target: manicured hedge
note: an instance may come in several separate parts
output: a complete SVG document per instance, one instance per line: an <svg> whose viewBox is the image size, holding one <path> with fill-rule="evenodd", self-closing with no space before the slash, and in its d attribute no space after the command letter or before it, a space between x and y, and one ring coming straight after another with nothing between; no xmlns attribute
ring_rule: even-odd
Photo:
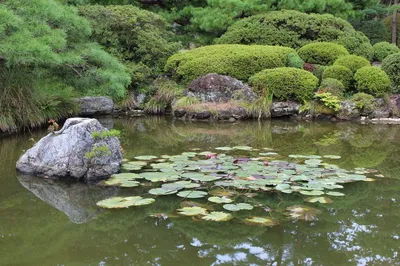
<svg viewBox="0 0 400 266"><path fill-rule="evenodd" d="M338 59L334 62L334 65L338 65L346 67L352 71L354 73L359 69L366 66L370 66L370 62L366 59L364 57L353 55L347 55L349 56L345 56Z"/></svg>
<svg viewBox="0 0 400 266"><path fill-rule="evenodd" d="M242 80L246 80L254 74L264 69L282 67L286 65L288 54L296 52L293 49L285 47L276 46L248 45L214 45L210 46L206 46L187 51L181 52L174 55L169 58L165 67L165 71L171 74L175 80L182 81L187 83L197 78L210 73L215 73L230 76Z"/></svg>
<svg viewBox="0 0 400 266"><path fill-rule="evenodd" d="M353 73L349 68L342 66L338 65L334 65L326 68L323 74L323 80L329 78L337 79L338 80L342 82L345 87L345 91L346 90L350 89L351 86L353 81Z"/></svg>
<svg viewBox="0 0 400 266"><path fill-rule="evenodd" d="M394 54L400 52L400 50L397 46L387 42L381 42L377 43L373 46L374 50L374 60L377 60L381 62L388 56L392 54Z"/></svg>
<svg viewBox="0 0 400 266"><path fill-rule="evenodd" d="M304 46L299 49L298 52L299 55L305 62L310 63L324 65L331 65L340 57L345 56L350 54L343 46L334 43L324 42L317 42L315 43L311 43Z"/></svg>
<svg viewBox="0 0 400 266"><path fill-rule="evenodd" d="M388 56L383 60L382 65L382 70L386 72L390 79L391 80L392 92L396 93L400 93L400 53L396 53Z"/></svg>
<svg viewBox="0 0 400 266"><path fill-rule="evenodd" d="M290 53L287 58L287 62L286 66L288 67L292 67L296 68L303 69L304 65L305 62L302 59L297 53Z"/></svg>
<svg viewBox="0 0 400 266"><path fill-rule="evenodd" d="M382 96L386 93L390 91L390 80L387 74L382 70L377 67L373 67L369 66L370 67L364 67L360 69L355 73L354 78L356 83L356 87L359 92L364 92L376 96Z"/></svg>
<svg viewBox="0 0 400 266"><path fill-rule="evenodd" d="M334 42L343 45L350 53L362 56L372 60L373 52L372 46L366 36L361 32L356 31L351 24L344 20L330 15L307 14L292 10L282 10L269 12L253 16L240 20L227 29L226 33L216 40L216 43L223 44L255 44L280 45L290 47L297 49L311 42Z"/></svg>
<svg viewBox="0 0 400 266"><path fill-rule="evenodd" d="M345 90L345 88L342 82L336 79L332 78L327 78L323 80L320 85L319 90L324 92L328 92L335 96L342 97Z"/></svg>
<svg viewBox="0 0 400 266"><path fill-rule="evenodd" d="M273 95L276 99L283 100L296 100L302 102L311 99L313 96L313 91L318 87L318 78L311 73L305 70L294 68L276 68L274 69L266 69L256 74L249 79L250 84L255 90L257 92L265 91Z"/></svg>

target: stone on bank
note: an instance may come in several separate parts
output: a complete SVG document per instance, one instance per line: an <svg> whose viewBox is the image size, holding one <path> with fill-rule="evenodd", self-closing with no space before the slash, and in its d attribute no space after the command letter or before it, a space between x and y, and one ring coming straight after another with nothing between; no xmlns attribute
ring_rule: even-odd
<svg viewBox="0 0 400 266"><path fill-rule="evenodd" d="M42 176L68 178L83 179L86 181L93 181L107 178L111 175L116 173L120 170L120 166L122 162L122 156L119 138L112 136L103 133L101 137L94 137L94 132L109 132L106 128L102 126L98 120L87 118L70 118L65 123L61 130L51 133L44 137L23 155L19 159L16 166L18 171L26 174Z"/></svg>

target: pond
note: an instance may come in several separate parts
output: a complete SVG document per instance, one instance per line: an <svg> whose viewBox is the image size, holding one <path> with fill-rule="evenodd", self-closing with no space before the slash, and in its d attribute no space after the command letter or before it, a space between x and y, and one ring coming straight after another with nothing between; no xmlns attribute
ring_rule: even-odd
<svg viewBox="0 0 400 266"><path fill-rule="evenodd" d="M344 197L330 197L333 202L329 204L303 202L308 196L297 193L288 194L267 191L256 195L249 193L240 196L251 202L256 201L259 205L252 211L244 210L233 213L234 219L220 223L201 220L197 217L177 216L175 210L182 207L182 199L174 195L156 197L156 203L146 206L107 210L95 206L98 201L116 196L129 196L142 195L150 189L144 186L131 188L110 187L16 175L15 163L24 150L45 135L45 130L0 139L0 265L219 265L400 265L400 127L388 125L364 125L353 123L338 123L274 121L252 121L221 124L174 121L164 117L145 117L140 118L105 120L106 124L121 131L121 140L124 151L124 157L130 160L140 155L175 155L194 150L208 151L220 147L246 146L275 152L284 157L293 154L316 155L337 155L341 157L333 162L342 169L366 168L377 170L373 182L358 182L342 184ZM308 206L316 209L315 218L305 221L300 219L294 220L285 215L287 208L294 205ZM277 219L275 226L255 226L244 222L246 218L253 215ZM203 198L191 201L221 210Z"/></svg>

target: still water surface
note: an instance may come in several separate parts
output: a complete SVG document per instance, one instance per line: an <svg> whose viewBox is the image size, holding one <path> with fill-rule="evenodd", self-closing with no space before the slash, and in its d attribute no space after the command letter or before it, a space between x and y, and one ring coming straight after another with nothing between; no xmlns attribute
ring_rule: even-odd
<svg viewBox="0 0 400 266"><path fill-rule="evenodd" d="M0 139L0 265L163 265L167 266L178 265L400 265L400 126L380 125L362 125L351 123L297 123L281 121L263 122L250 121L231 124L185 123L157 117L122 119L104 121L122 131L122 144L125 151L124 158L131 158L138 155L174 155L196 147L206 150L221 146L247 145L257 148L269 147L283 155L296 154L341 155L342 159L336 162L341 167L347 169L362 167L376 169L387 178L379 178L374 182L364 182L345 184L345 197L337 198L329 205L303 203L305 196L266 194L258 199L279 214L288 206L296 204L310 205L321 210L318 220L313 222L291 221L279 216L280 224L272 228L256 227L243 224L237 219L221 224L193 220L187 217L162 220L148 216L152 213L173 211L179 204L175 196L158 198L155 204L144 207L112 211L101 210L96 207L95 202L112 196L141 194L140 188L122 189L20 176L15 173L15 163L19 156L46 132L42 131Z"/></svg>

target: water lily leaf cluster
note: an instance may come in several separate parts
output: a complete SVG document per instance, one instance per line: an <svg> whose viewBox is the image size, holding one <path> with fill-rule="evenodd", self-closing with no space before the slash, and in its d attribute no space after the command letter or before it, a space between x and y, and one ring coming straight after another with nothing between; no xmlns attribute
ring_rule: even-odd
<svg viewBox="0 0 400 266"><path fill-rule="evenodd" d="M334 201L326 196L339 197L345 194L338 191L343 188L345 183L363 181L374 181L368 175L377 175L376 171L362 168L350 170L344 169L330 162L341 159L339 155L306 155L292 154L285 157L270 149L257 149L247 146L237 146L233 147L218 147L211 151L200 151L196 149L175 155L152 156L154 155L137 156L132 161L124 160L123 169L124 173L114 175L102 183L104 186L139 187L142 194L144 189L150 197L161 197L166 196L187 199L194 199L209 202L203 206L198 203L194 203L183 206L184 200L176 213L185 216L197 216L201 220L221 222L230 220L234 218L235 213L244 214L269 209L258 202L258 198L267 193L300 194L305 202L315 204L328 204ZM125 208L131 206L138 206L151 203L156 200L152 198L145 198L137 197L115 197L98 202L98 206L105 208ZM319 210L304 205L295 205L286 208L285 216L291 219L311 221L317 217ZM270 226L276 224L275 219L261 216L252 216L241 221L247 224Z"/></svg>

